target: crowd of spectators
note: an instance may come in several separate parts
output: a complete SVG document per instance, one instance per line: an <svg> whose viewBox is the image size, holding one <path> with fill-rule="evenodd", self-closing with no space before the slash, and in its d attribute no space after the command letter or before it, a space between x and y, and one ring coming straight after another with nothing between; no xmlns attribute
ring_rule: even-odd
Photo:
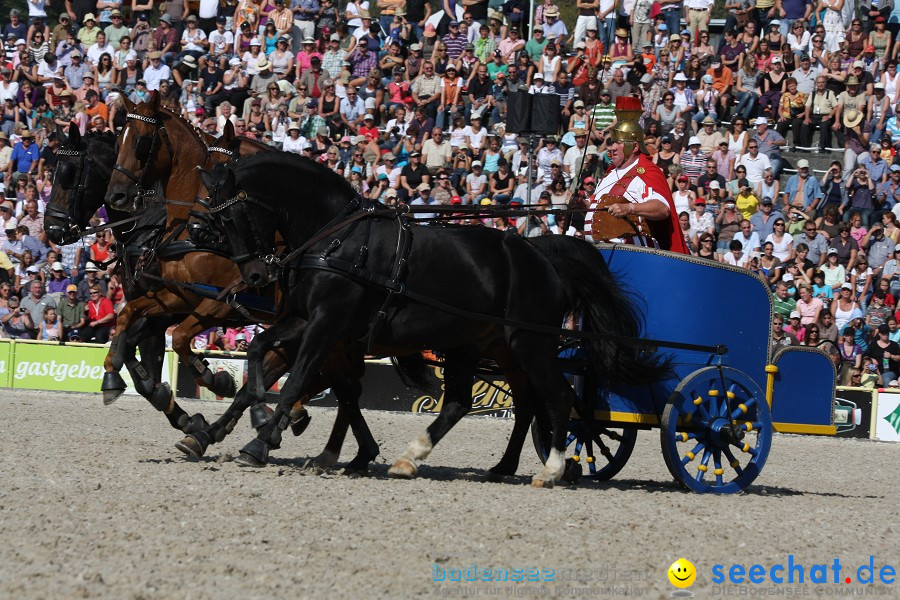
<svg viewBox="0 0 900 600"><path fill-rule="evenodd" d="M125 98L137 103L158 92L164 105L215 136L231 121L237 133L318 160L346 178L362 195L387 204L526 204L586 207L607 161L605 149L617 97L631 95L641 98L647 151L667 175L685 236L695 256L758 272L772 287L779 314L791 322L774 334L779 343L841 342L851 332L863 355L879 344L876 332L884 324L892 341L900 340L895 318L885 314L900 294L900 274L894 254L900 247L900 185L897 60L900 49L900 3L842 0L726 0L724 36L710 34L711 0L577 0L577 16L566 23L555 0L543 0L531 16L525 1L367 0L215 0L154 2L70 1L51 19L47 2L29 2L27 17L13 10L2 27L5 54L0 81L0 164L7 201L1 209L0 312L8 311L8 297L32 295L40 280L44 295L90 303L87 261L105 265L107 258L94 256L95 239L61 249L48 242L39 222L52 185L57 125L77 124L81 132L119 130L125 123ZM561 116L559 130L532 137L507 130L507 101L511 93L556 94ZM530 235L581 234L583 211L566 216L484 220L483 225ZM4 315L4 329L49 339L60 334L31 310L30 317ZM832 166L820 177L804 158L788 166L782 152L832 153ZM236 348L235 332L209 330L197 341L206 347ZM114 274L96 278L111 306L122 302ZM57 306L63 332L97 327L92 318L82 323ZM890 381L898 368L884 357L878 375ZM852 369L864 372L864 363L849 354Z"/></svg>

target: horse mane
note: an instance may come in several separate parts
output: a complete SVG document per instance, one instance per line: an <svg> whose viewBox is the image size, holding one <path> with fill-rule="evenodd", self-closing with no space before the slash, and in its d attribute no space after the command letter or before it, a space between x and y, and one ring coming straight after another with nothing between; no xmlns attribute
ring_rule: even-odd
<svg viewBox="0 0 900 600"><path fill-rule="evenodd" d="M228 165L235 171L252 170L260 163L273 166L280 169L298 169L316 178L316 190L325 192L327 186L332 187L330 191L348 198L355 196L356 192L346 179L320 163L304 156L288 152L262 152L250 156L238 158Z"/></svg>

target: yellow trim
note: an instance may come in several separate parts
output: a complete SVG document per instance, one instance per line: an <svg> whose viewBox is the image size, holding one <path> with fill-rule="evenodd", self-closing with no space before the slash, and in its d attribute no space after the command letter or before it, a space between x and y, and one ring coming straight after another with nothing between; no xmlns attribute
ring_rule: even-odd
<svg viewBox="0 0 900 600"><path fill-rule="evenodd" d="M774 390L775 376L778 372L778 366L770 364L765 367L766 377L766 387L765 396L771 413L772 407Z"/></svg>
<svg viewBox="0 0 900 600"><path fill-rule="evenodd" d="M816 434L814 435L836 435L838 429L833 425L817 425L786 423L781 423L773 422L773 428L776 432L783 433Z"/></svg>
<svg viewBox="0 0 900 600"><path fill-rule="evenodd" d="M634 423L646 425L659 425L659 418L655 415L614 411L606 411L596 410L594 414L594 420L627 423Z"/></svg>

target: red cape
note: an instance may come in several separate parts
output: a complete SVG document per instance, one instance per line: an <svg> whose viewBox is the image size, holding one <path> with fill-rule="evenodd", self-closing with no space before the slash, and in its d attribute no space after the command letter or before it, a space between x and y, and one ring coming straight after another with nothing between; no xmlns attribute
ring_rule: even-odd
<svg viewBox="0 0 900 600"><path fill-rule="evenodd" d="M645 220L653 236L657 241L662 249L685 254L690 254L682 233L673 199L665 176L662 170L642 152L630 171L637 168L643 168L644 172L637 176L644 181L646 185L663 196L669 207L669 218L656 221ZM614 168L610 167L609 172Z"/></svg>

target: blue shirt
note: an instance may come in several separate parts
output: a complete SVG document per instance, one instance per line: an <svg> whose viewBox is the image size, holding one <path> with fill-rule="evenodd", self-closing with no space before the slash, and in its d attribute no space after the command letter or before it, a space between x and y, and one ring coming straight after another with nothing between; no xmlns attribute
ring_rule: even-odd
<svg viewBox="0 0 900 600"><path fill-rule="evenodd" d="M33 164L39 160L40 155L40 151L36 144L32 141L30 145L26 148L23 142L17 143L14 147L11 155L10 162L13 166L13 171L21 173L28 172Z"/></svg>
<svg viewBox="0 0 900 600"><path fill-rule="evenodd" d="M870 152L858 158L858 164L867 170L871 179L877 183L881 183L885 174L889 172L890 165L891 164L879 157L878 160L873 160Z"/></svg>
<svg viewBox="0 0 900 600"><path fill-rule="evenodd" d="M307 21L314 20L320 9L320 4L318 0L291 0L290 8L293 12L294 7L304 9L304 12L294 12L294 19L301 20Z"/></svg>
<svg viewBox="0 0 900 600"><path fill-rule="evenodd" d="M892 209L894 205L900 202L900 183L894 184L890 177L886 182L879 184L877 188L878 198L881 199L883 198L884 208L888 210Z"/></svg>
<svg viewBox="0 0 900 600"><path fill-rule="evenodd" d="M784 216L779 210L773 210L770 214L768 220L763 221L763 214L762 209L751 215L750 222L754 229L754 231L758 233L760 241L764 242L767 237L774 232L774 223L779 219L786 221Z"/></svg>
<svg viewBox="0 0 900 600"><path fill-rule="evenodd" d="M804 209L809 208L814 202L817 206L823 195L818 180L814 177L809 176L806 180L804 187ZM800 188L800 182L799 177L796 173L789 178L784 190L787 200L785 205L790 205Z"/></svg>

